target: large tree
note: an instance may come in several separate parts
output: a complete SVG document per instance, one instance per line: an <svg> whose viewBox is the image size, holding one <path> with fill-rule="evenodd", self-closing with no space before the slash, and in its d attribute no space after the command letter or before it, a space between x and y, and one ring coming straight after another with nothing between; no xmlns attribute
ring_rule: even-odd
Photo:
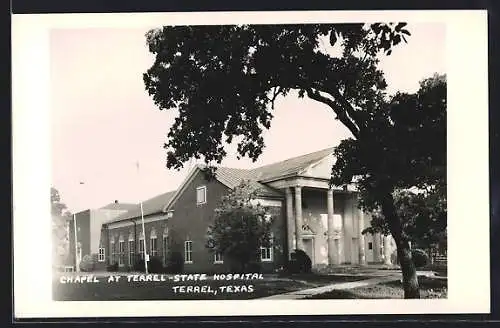
<svg viewBox="0 0 500 328"><path fill-rule="evenodd" d="M436 243L446 232L446 96L447 92L446 75L435 75L421 81L419 90L414 94L397 93L391 100L381 102L366 125L372 137L343 140L335 150L336 161L332 169L332 184L346 184L355 179L361 198L360 206L374 213L370 231L390 232L396 241L398 258L403 272L405 293L418 298L418 284L415 267L411 259L411 251L408 242L425 243Z"/></svg>
<svg viewBox="0 0 500 328"><path fill-rule="evenodd" d="M204 159L207 164L220 163L226 155L223 143L231 143L235 137L240 137L237 149L239 156L247 156L256 161L264 146L262 131L270 127L275 100L295 89L300 97L306 96L329 107L334 117L349 129L354 140L368 140L375 139L386 142L389 137L377 138L382 125L389 125L386 110L386 84L382 71L377 67L380 55L390 55L393 48L411 34L405 29L406 23L372 24L294 25L169 26L149 31L146 37L149 51L155 55L155 61L143 76L147 91L160 109L178 109L179 113L167 136L167 167L179 169L192 157ZM419 298L418 285L407 242L397 236L402 224L394 211L393 192L397 187L393 181L374 171L369 174L376 178L376 202L383 205L382 210L401 253L405 259L402 263L405 298ZM383 142L372 151L373 156L383 159L386 155ZM327 41L337 50L338 56L321 48ZM353 145L351 141L343 143L343 147Z"/></svg>

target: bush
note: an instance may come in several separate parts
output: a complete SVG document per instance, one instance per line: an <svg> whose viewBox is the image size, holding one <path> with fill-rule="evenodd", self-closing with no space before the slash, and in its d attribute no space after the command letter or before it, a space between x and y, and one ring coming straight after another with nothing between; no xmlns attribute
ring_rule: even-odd
<svg viewBox="0 0 500 328"><path fill-rule="evenodd" d="M151 257L149 262L148 263L148 269L149 273L163 273L164 271L162 260L160 257Z"/></svg>
<svg viewBox="0 0 500 328"><path fill-rule="evenodd" d="M429 257L427 253L423 250L419 249L413 249L412 252L412 259L414 264L416 268L421 268L429 264Z"/></svg>
<svg viewBox="0 0 500 328"><path fill-rule="evenodd" d="M117 272L118 270L118 262L114 262L114 263L108 265L107 267L107 271L110 272Z"/></svg>
<svg viewBox="0 0 500 328"><path fill-rule="evenodd" d="M144 260L137 256L137 258L135 259L133 267L134 271L141 272L145 272L145 265Z"/></svg>
<svg viewBox="0 0 500 328"><path fill-rule="evenodd" d="M82 260L80 264L80 270L83 272L89 272L93 271L95 267L95 263L91 255L85 255Z"/></svg>
<svg viewBox="0 0 500 328"><path fill-rule="evenodd" d="M150 257L150 261L148 261L148 273L163 273L164 269L162 261L160 257ZM143 272L145 272L145 266L144 259L140 258L140 256L138 256L138 257L134 263L134 271Z"/></svg>
<svg viewBox="0 0 500 328"><path fill-rule="evenodd" d="M182 273L183 269L184 261L184 259L181 253L172 251L168 253L166 271L169 273Z"/></svg>
<svg viewBox="0 0 500 328"><path fill-rule="evenodd" d="M303 251L301 250L295 249L291 254L291 258L288 263L287 266L286 270L290 273L310 273L312 269L312 262L308 255Z"/></svg>

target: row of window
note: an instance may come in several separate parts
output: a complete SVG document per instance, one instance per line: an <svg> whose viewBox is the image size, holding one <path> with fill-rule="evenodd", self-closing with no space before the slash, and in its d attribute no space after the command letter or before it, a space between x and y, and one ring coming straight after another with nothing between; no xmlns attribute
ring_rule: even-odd
<svg viewBox="0 0 500 328"><path fill-rule="evenodd" d="M114 240L111 240L110 244L111 252L111 262L118 262L119 265L123 266L126 252L125 247L125 241L121 240L118 243L118 249L116 248L116 244ZM128 240L128 264L132 266L135 253L135 240ZM154 257L158 255L157 240L157 236L152 236L150 239L150 255ZM162 241L163 261L166 265L168 250L168 237L164 235ZM98 259L99 262L104 262L106 257L105 254L105 247L99 248ZM139 253L142 259L144 257L144 239L142 236L139 240Z"/></svg>
<svg viewBox="0 0 500 328"><path fill-rule="evenodd" d="M124 266L125 254L125 241L120 239L118 243L118 251L116 248L115 241L111 240L110 244L111 250L111 262L118 262L119 266ZM196 201L197 205L207 204L207 190L206 186L201 186L196 188ZM190 239L184 242L184 255L185 263L192 263L193 243ZM272 247L261 247L261 261L272 261L273 254ZM150 242L150 255L154 257L158 255L157 242L156 234L151 233ZM128 261L129 265L133 264L135 246L135 242L133 239L129 239L128 251ZM165 265L167 261L168 247L168 240L166 235L164 234L162 242L163 260ZM139 253L142 259L144 258L144 236L141 234L139 241ZM99 248L98 259L99 262L105 262L105 248ZM218 252L214 254L214 263L223 263L223 256Z"/></svg>
<svg viewBox="0 0 500 328"><path fill-rule="evenodd" d="M118 249L116 249L116 243L112 240L110 244L111 248L111 263L118 262L119 266L123 266L125 263L125 256L126 252L125 247L125 241L118 241ZM185 263L193 263L193 242L189 240L184 242L184 255ZM260 252L261 261L268 262L273 260L273 247L261 247ZM128 240L128 261L129 265L133 264L135 252L135 240ZM157 238L153 236L150 240L150 254L153 258L158 255L157 242ZM162 240L162 249L163 253L162 256L164 264L167 264L168 246L168 240L165 235ZM144 240L142 237L139 241L139 253L142 260L144 257ZM99 262L105 262L105 248L99 248L98 259ZM223 257L221 253L217 252L214 255L214 263L218 264L223 263Z"/></svg>
<svg viewBox="0 0 500 328"><path fill-rule="evenodd" d="M273 260L273 247L261 247L260 250L260 260L263 262L269 262ZM185 241L184 246L184 254L185 262L187 263L191 263L193 262L192 258L193 250L193 242L191 241ZM223 256L220 252L216 252L215 254L214 252L214 263L223 263Z"/></svg>

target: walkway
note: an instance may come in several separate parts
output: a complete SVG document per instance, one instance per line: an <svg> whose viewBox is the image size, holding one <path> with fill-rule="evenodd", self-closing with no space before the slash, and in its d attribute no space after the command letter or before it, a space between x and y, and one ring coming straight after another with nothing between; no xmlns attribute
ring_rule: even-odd
<svg viewBox="0 0 500 328"><path fill-rule="evenodd" d="M281 294L271 296L262 298L258 298L261 300L266 299L264 300L295 299L302 299L306 297L324 293L329 292L333 290L342 290L368 286L371 285L375 285L381 283L393 281L401 279L401 275L388 275L383 277L376 277L364 280L352 282L338 283L328 285L309 289L302 290Z"/></svg>

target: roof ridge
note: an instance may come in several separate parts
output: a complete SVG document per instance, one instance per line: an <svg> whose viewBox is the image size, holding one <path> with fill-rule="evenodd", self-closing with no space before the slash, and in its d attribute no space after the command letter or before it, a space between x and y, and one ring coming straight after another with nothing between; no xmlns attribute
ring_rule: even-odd
<svg viewBox="0 0 500 328"><path fill-rule="evenodd" d="M267 164L251 169L252 171L257 170L274 165L275 165L286 162L295 160L300 158L309 156L315 154L327 151L327 150L331 150L333 151L335 147L333 146L331 147L330 147L315 151L309 153L296 156L292 157L279 161Z"/></svg>
<svg viewBox="0 0 500 328"><path fill-rule="evenodd" d="M331 146L323 149L304 154L292 157L282 160L266 164L253 168L247 168L249 169L243 168L239 168L228 166L217 166L217 168L221 168L237 170L252 172L252 171L260 169L269 166L278 164L289 161L298 159L298 158L310 156L310 155L323 152L329 150L334 150L335 146ZM203 165L199 164L199 166L203 166L204 167Z"/></svg>

